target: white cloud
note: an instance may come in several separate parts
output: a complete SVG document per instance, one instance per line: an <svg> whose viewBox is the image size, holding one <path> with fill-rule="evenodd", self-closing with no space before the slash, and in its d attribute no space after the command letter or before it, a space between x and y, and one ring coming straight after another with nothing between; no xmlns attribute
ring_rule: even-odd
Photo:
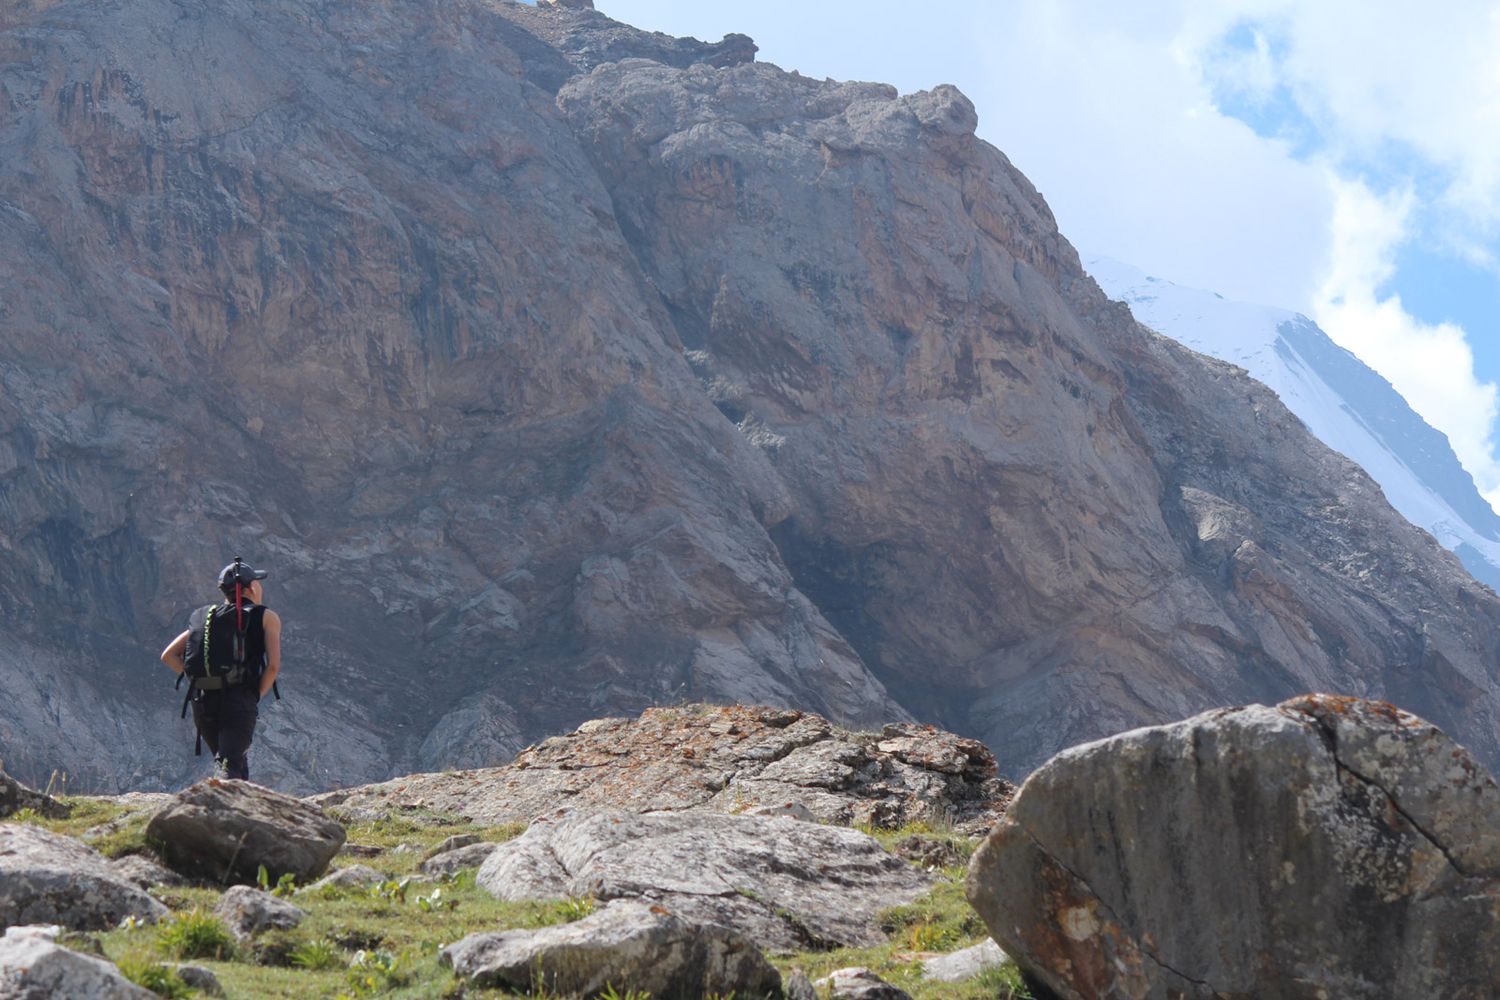
<svg viewBox="0 0 1500 1000"><path fill-rule="evenodd" d="M981 113L981 134L1003 149L1046 195L1065 234L1092 255L1110 256L1185 285L1211 289L1233 298L1306 309L1327 254L1332 199L1323 170L1295 159L1285 144L1257 136L1246 124L1219 113L1188 49L1171 58L1172 42L1184 31L1184 6L1176 4L1105 6L1073 0L1023 0L982 8L974 32L986 40L986 74L972 95Z"/></svg>
<svg viewBox="0 0 1500 1000"><path fill-rule="evenodd" d="M1453 323L1426 324L1406 312L1398 295L1381 295L1380 290L1392 273L1395 253L1405 238L1416 200L1409 189L1382 197L1358 181L1335 181L1337 195L1332 256L1314 306L1313 318L1333 338L1383 375L1430 424L1447 435L1455 453L1493 505L1500 496L1500 467L1492 432L1500 412L1500 392L1494 384L1478 380L1466 331Z"/></svg>

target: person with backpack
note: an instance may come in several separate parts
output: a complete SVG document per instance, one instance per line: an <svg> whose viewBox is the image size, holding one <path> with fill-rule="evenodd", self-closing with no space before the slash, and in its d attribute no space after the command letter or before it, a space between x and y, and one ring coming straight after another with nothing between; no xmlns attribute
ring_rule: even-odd
<svg viewBox="0 0 1500 1000"><path fill-rule="evenodd" d="M218 777L248 780L248 756L261 697L274 689L280 668L281 620L276 613L264 607L262 581L269 574L253 568L238 557L220 572L219 587L225 598L224 604L203 606L192 613L188 629L176 637L161 654L161 661L190 684L182 714L191 705L198 738L196 753L201 754L201 745L206 742L214 756Z"/></svg>

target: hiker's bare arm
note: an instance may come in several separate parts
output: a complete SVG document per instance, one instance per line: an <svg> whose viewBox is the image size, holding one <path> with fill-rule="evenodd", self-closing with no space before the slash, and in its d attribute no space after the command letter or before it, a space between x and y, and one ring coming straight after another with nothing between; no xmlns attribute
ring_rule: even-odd
<svg viewBox="0 0 1500 1000"><path fill-rule="evenodd" d="M259 694L262 699L271 691L280 669L281 653L280 643L281 635L281 622L279 617L274 611L268 610L264 613L263 624L266 658L266 667L261 676Z"/></svg>
<svg viewBox="0 0 1500 1000"><path fill-rule="evenodd" d="M173 640L163 651L160 657L161 661L175 673L182 674L185 668L184 657L186 643L190 633L185 631Z"/></svg>

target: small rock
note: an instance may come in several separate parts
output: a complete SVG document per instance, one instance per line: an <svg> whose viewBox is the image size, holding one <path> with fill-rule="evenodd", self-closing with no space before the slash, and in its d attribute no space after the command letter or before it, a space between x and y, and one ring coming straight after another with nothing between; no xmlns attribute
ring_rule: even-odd
<svg viewBox="0 0 1500 1000"><path fill-rule="evenodd" d="M189 987L211 997L221 997L225 995L221 985L216 976L211 970L198 965L182 963L168 963L168 967L174 970L178 977Z"/></svg>
<svg viewBox="0 0 1500 1000"><path fill-rule="evenodd" d="M438 876L453 875L462 870L481 867L501 844L492 842L479 842L460 847L433 856L420 864L420 870L424 875Z"/></svg>
<svg viewBox="0 0 1500 1000"><path fill-rule="evenodd" d="M345 831L317 806L245 781L212 779L185 789L153 816L146 828L147 839L160 844L165 865L190 878L256 884L258 871L263 865L273 883L289 873L300 882L311 882L323 873L345 840Z"/></svg>
<svg viewBox="0 0 1500 1000"><path fill-rule="evenodd" d="M894 848L894 854L929 869L939 869L955 867L964 863L965 859L959 849L949 842L921 836L911 836L900 841Z"/></svg>
<svg viewBox="0 0 1500 1000"><path fill-rule="evenodd" d="M108 862L110 869L121 878L148 889L154 887L179 887L187 884L187 880L144 855L127 855Z"/></svg>
<svg viewBox="0 0 1500 1000"><path fill-rule="evenodd" d="M827 977L817 980L815 984L816 990L826 990L829 1000L912 1000L910 994L886 982L867 968L855 967L836 970Z"/></svg>
<svg viewBox="0 0 1500 1000"><path fill-rule="evenodd" d="M257 934L270 929L290 929L299 925L306 915L301 909L262 890L247 886L235 886L225 892L213 911L224 923L237 940L243 943Z"/></svg>
<svg viewBox="0 0 1500 1000"><path fill-rule="evenodd" d="M338 855L368 858L376 857L384 853L385 849L377 846L351 843L346 843L338 850Z"/></svg>
<svg viewBox="0 0 1500 1000"><path fill-rule="evenodd" d="M0 770L0 817L5 817L24 809L30 809L45 817L54 818L66 816L68 812L68 807L47 795L29 788Z"/></svg>
<svg viewBox="0 0 1500 1000"><path fill-rule="evenodd" d="M481 842L481 838L475 834L456 834L447 838L441 843L427 852L426 858L431 858L444 853Z"/></svg>
<svg viewBox="0 0 1500 1000"><path fill-rule="evenodd" d="M116 967L107 961L73 951L56 943L58 927L11 926L0 939L0 998L7 1000L44 1000L48 998L65 998L69 1000L157 1000L155 994L126 980Z"/></svg>
<svg viewBox="0 0 1500 1000"><path fill-rule="evenodd" d="M387 880L386 874L365 865L357 864L336 870L308 886L297 891L302 892L324 888L359 888L377 885Z"/></svg>
<svg viewBox="0 0 1500 1000"><path fill-rule="evenodd" d="M805 972L801 968L796 968L783 981L783 1000L820 1000L815 987Z"/></svg>
<svg viewBox="0 0 1500 1000"><path fill-rule="evenodd" d="M923 964L923 979L945 982L958 982L970 979L989 969L1008 964L1010 960L1003 950L990 938L982 943L947 954L928 959Z"/></svg>
<svg viewBox="0 0 1500 1000"><path fill-rule="evenodd" d="M743 814L751 816L785 816L806 822L816 822L817 818L806 806L798 802L791 801L779 804L769 804L759 805L746 810Z"/></svg>
<svg viewBox="0 0 1500 1000"><path fill-rule="evenodd" d="M46 923L56 923L73 930L110 930L128 916L151 923L168 913L166 907L146 894L138 885L115 872L105 858L77 840L27 824L0 824L0 926Z"/></svg>
<svg viewBox="0 0 1500 1000"><path fill-rule="evenodd" d="M622 994L629 989L648 993L657 1000L698 1000L710 994L759 997L780 992L780 976L754 943L726 927L688 923L661 906L638 902L616 902L580 921L538 930L473 934L443 950L442 961L476 986L531 989L539 982L551 993L591 996L610 985Z"/></svg>

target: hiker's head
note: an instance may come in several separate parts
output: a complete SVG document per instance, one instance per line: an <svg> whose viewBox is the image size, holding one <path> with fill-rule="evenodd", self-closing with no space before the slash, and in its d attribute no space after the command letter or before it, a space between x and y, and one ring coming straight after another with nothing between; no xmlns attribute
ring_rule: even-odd
<svg viewBox="0 0 1500 1000"><path fill-rule="evenodd" d="M267 571L255 569L243 561L238 560L224 567L219 576L218 584L225 597L232 601L236 594L236 583L241 595L259 603L262 592L260 581L267 577Z"/></svg>

